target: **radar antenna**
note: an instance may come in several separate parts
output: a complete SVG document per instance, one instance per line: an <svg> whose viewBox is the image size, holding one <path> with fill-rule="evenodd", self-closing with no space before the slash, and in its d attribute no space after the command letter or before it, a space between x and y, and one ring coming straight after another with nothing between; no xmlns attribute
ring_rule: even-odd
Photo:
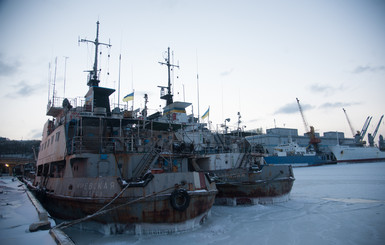
<svg viewBox="0 0 385 245"><path fill-rule="evenodd" d="M103 43L99 42L99 21L97 21L96 24L97 24L96 37L95 41L93 41L85 39L80 39L79 42L89 42L94 44L95 46L95 54L93 70L88 71L90 74L89 80L87 84L88 86L93 87L93 86L98 87L98 85L100 81L97 74L98 70L97 66L98 60L98 49L99 45L104 45L108 47L109 47L113 46L111 44Z"/></svg>
<svg viewBox="0 0 385 245"><path fill-rule="evenodd" d="M173 102L173 96L171 92L171 67L175 67L179 68L179 65L175 65L170 63L170 47L168 47L167 53L167 57L165 58L165 62L158 62L159 64L166 65L168 68L168 85L167 87L159 86L157 86L161 88L161 93L163 92L166 87L168 91L167 94L161 94L161 99L167 100L166 101L166 105L172 104Z"/></svg>

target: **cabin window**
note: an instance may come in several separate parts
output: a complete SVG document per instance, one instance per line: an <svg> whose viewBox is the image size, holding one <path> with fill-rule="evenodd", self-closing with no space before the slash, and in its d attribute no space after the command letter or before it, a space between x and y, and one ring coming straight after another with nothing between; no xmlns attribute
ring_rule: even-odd
<svg viewBox="0 0 385 245"><path fill-rule="evenodd" d="M51 139L51 145L52 145L54 140L54 136L52 136Z"/></svg>
<svg viewBox="0 0 385 245"><path fill-rule="evenodd" d="M43 165L39 165L38 167L37 176L41 176L43 171Z"/></svg>
<svg viewBox="0 0 385 245"><path fill-rule="evenodd" d="M50 170L50 177L58 178L63 177L65 168L65 160L62 161L51 163Z"/></svg>
<svg viewBox="0 0 385 245"><path fill-rule="evenodd" d="M59 140L60 135L60 131L56 133L56 137L55 141L58 142Z"/></svg>
<svg viewBox="0 0 385 245"><path fill-rule="evenodd" d="M45 164L44 163L43 176L48 176L49 168L49 163Z"/></svg>

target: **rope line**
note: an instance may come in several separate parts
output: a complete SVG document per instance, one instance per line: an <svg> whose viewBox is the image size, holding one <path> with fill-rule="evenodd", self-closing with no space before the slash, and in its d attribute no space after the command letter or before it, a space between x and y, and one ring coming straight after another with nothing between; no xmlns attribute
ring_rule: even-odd
<svg viewBox="0 0 385 245"><path fill-rule="evenodd" d="M61 228L59 229L64 229L74 225L88 220L95 217L109 212L127 205L131 205L132 204L146 199L150 197L155 196L163 192L167 191L171 189L177 188L184 185L177 184L176 185L165 189L158 192L153 193L122 204L111 208L109 209L104 209L111 204L114 200L113 200L102 208L93 214L79 219L68 222L63 222L58 225L55 226L51 229Z"/></svg>

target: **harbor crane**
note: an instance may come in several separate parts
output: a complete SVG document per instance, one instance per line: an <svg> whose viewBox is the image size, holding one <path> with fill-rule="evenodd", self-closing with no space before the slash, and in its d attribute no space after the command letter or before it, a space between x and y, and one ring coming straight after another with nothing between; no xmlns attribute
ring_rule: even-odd
<svg viewBox="0 0 385 245"><path fill-rule="evenodd" d="M368 134L368 138L369 144L370 146L374 146L374 140L378 131L380 125L384 116L385 115L382 115L376 127L374 133L373 131L373 135L369 133Z"/></svg>
<svg viewBox="0 0 385 245"><path fill-rule="evenodd" d="M309 127L304 115L303 111L298 98L296 98L300 113L305 127L305 131L307 135L308 135L310 139L309 144L313 145L315 151L318 152L319 152L319 148L318 145L321 141L320 139L315 136L315 131L313 126L311 126Z"/></svg>
<svg viewBox="0 0 385 245"><path fill-rule="evenodd" d="M342 108L346 117L347 120L352 133L353 138L354 137L356 133L355 134L355 130L354 130L352 125L347 114L345 109L343 108Z"/></svg>
<svg viewBox="0 0 385 245"><path fill-rule="evenodd" d="M361 142L364 138L370 123L372 119L372 117L370 116L368 116L361 131L360 138Z"/></svg>
<svg viewBox="0 0 385 245"><path fill-rule="evenodd" d="M355 144L359 145L363 145L367 143L364 141L363 140L367 131L372 118L373 117L369 116L367 117L365 122L361 131L356 131L356 133L353 132L355 132L347 114L345 109L343 108L342 108L346 117L347 120L352 133L355 141ZM369 135L368 136L369 138ZM370 142L370 139L369 140Z"/></svg>

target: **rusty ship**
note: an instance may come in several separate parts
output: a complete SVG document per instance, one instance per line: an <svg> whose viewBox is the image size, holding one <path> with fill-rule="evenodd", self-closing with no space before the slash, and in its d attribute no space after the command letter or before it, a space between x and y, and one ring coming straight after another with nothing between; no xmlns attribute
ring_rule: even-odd
<svg viewBox="0 0 385 245"><path fill-rule="evenodd" d="M182 102L168 103L164 110L168 112L166 119L169 123L182 125L176 130L175 135L177 139L175 149L185 152L190 152L189 165L191 171L205 172L215 180L218 191L215 201L216 204L232 205L243 204L264 204L287 201L289 198L292 187L295 180L292 168L292 165L286 164L276 165L270 164L266 164L263 159L263 155L254 150L244 136L240 128L228 134L227 129L223 132L213 131L208 128L206 123L200 122L198 118L186 115L186 109L192 103ZM165 88L169 91L161 97L165 99L172 97L170 84ZM164 116L153 120L161 121L166 120ZM207 115L209 111L205 113Z"/></svg>
<svg viewBox="0 0 385 245"><path fill-rule="evenodd" d="M190 159L195 170L207 173L215 179L218 190L215 202L217 204L234 206L240 204L266 204L286 201L289 199L291 190L295 179L291 165L276 165L266 164L261 154L253 151L247 140L243 137L241 132L226 133L214 132L203 126L192 131L179 131L178 137L181 141L190 142L194 142L195 148L195 153Z"/></svg>
<svg viewBox="0 0 385 245"><path fill-rule="evenodd" d="M131 230L135 232L183 231L195 227L205 220L213 204L217 191L215 183L204 172L190 171L189 162L192 152L175 151L174 147L176 138L173 133L181 125L159 120L152 120L145 111L141 117L135 116L134 110L111 108L109 97L116 90L99 86L97 59L99 45L112 45L99 42L99 22L97 22L96 40L92 41L83 39L79 41L95 43L95 59L93 68L89 73L87 84L89 88L84 101L55 98L49 101L46 115L50 117L44 126L40 148L38 155L36 176L30 187L53 218L67 221L65 225L86 221L104 224L116 224L124 230ZM168 98L169 104L173 103L172 98ZM168 59L167 66L171 66Z"/></svg>

